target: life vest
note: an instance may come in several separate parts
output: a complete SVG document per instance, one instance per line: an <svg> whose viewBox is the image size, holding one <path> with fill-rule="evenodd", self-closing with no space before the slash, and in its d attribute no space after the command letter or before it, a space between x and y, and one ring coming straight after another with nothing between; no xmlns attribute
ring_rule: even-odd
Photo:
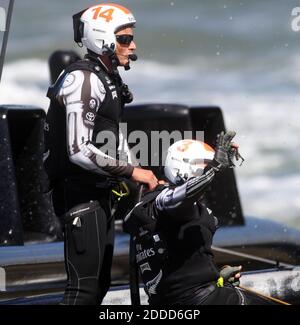
<svg viewBox="0 0 300 325"><path fill-rule="evenodd" d="M47 95L51 100L45 123L45 152L49 152L49 156L45 161L45 168L52 184L62 179L78 175L84 175L86 179L90 178L96 181L103 180L103 177L94 174L70 162L68 155L66 135L66 109L59 102L56 98L58 93L62 86L67 75L72 72L78 70L89 71L96 74L101 81L105 88L106 94L105 98L98 110L95 118L91 142L94 146L99 147L104 144L97 143L96 138L98 133L103 130L112 132L117 140L116 149L119 145L119 123L124 105L127 100L125 97L123 89L127 85L124 85L120 76L106 73L98 60L88 57L90 60L81 60L74 63L67 67L62 74L57 80L54 85L49 88ZM118 100L114 99L113 93L110 87L115 86L115 91L117 92ZM115 157L119 158L116 152Z"/></svg>

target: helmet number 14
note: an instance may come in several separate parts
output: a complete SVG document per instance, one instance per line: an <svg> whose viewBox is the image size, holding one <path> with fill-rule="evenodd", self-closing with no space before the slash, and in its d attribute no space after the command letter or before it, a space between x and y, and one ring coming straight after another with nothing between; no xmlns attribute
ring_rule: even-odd
<svg viewBox="0 0 300 325"><path fill-rule="evenodd" d="M113 18L112 16L114 11L114 9L110 8L112 9L103 10L105 11L101 12L102 7L100 6L92 10L96 12L95 13L93 17L95 20L99 17L106 19L106 22L110 22Z"/></svg>

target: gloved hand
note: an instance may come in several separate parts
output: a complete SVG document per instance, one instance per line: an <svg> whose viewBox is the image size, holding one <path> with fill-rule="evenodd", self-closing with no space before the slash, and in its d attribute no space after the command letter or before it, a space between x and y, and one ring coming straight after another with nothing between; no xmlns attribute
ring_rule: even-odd
<svg viewBox="0 0 300 325"><path fill-rule="evenodd" d="M226 281L230 283L234 286L239 286L240 282L239 280L241 275L240 272L242 268L242 266L233 266L225 265L220 271L220 278L221 276L224 280L226 283Z"/></svg>
<svg viewBox="0 0 300 325"><path fill-rule="evenodd" d="M225 133L222 131L221 133L217 135L214 158L211 164L212 168L216 171L221 171L232 166L231 156L232 154L232 140L236 134L237 133L233 131L229 131Z"/></svg>

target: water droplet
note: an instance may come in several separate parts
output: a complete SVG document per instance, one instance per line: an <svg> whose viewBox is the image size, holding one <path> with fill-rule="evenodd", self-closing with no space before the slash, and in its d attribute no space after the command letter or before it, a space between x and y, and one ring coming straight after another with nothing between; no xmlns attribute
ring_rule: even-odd
<svg viewBox="0 0 300 325"><path fill-rule="evenodd" d="M220 52L217 52L216 55L219 56L220 56Z"/></svg>
<svg viewBox="0 0 300 325"><path fill-rule="evenodd" d="M197 20L199 19L199 16L195 16L194 19Z"/></svg>
<svg viewBox="0 0 300 325"><path fill-rule="evenodd" d="M174 6L174 2L171 2L170 5L173 6Z"/></svg>
<svg viewBox="0 0 300 325"><path fill-rule="evenodd" d="M237 214L236 213L232 213L231 215L233 219L237 217Z"/></svg>

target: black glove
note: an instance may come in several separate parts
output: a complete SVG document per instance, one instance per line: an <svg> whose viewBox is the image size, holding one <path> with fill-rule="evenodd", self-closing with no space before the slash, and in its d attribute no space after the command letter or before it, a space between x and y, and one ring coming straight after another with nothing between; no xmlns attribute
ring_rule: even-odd
<svg viewBox="0 0 300 325"><path fill-rule="evenodd" d="M221 133L217 135L214 158L211 164L211 167L216 171L221 171L232 166L232 162L230 158L231 157L232 147L232 140L236 134L237 133L233 131L229 131L224 134L223 130Z"/></svg>

